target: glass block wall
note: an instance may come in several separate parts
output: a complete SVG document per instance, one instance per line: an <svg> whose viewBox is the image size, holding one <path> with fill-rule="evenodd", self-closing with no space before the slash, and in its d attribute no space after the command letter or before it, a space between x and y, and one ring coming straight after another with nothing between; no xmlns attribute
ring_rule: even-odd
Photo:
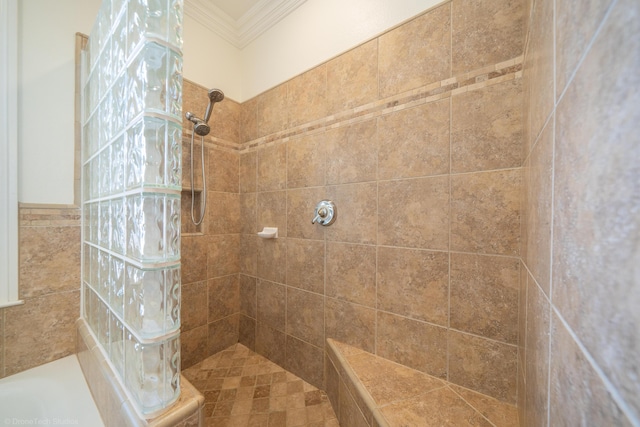
<svg viewBox="0 0 640 427"><path fill-rule="evenodd" d="M180 226L182 67L182 0L104 0L92 30L83 58L83 88L82 92L83 138L83 234L82 313L108 359L143 416L172 404L179 397L180 361Z"/></svg>

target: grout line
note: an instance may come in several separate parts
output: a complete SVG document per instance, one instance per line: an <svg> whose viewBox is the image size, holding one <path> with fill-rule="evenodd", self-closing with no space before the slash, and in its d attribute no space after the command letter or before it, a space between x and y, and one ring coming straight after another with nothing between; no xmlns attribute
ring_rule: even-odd
<svg viewBox="0 0 640 427"><path fill-rule="evenodd" d="M448 388L461 399L468 405L476 411L477 413L494 427L496 427L494 423L488 418L479 410L473 405L465 399L462 395L457 392L449 385L447 385ZM472 390L473 391L477 393L479 392Z"/></svg>
<svg viewBox="0 0 640 427"><path fill-rule="evenodd" d="M633 411L621 395L613 383L612 383L585 346L583 344L556 307L552 306L552 310L555 314L576 344L591 367L602 381L607 391L623 414L624 414L633 426L640 426L640 420L635 415Z"/></svg>
<svg viewBox="0 0 640 427"><path fill-rule="evenodd" d="M561 94L557 98L556 105L559 105L569 88L572 84L582 64L586 59L602 30L607 22L610 15L617 4L619 0L613 0L609 6L593 35L589 41L582 55L575 66L566 82Z"/></svg>

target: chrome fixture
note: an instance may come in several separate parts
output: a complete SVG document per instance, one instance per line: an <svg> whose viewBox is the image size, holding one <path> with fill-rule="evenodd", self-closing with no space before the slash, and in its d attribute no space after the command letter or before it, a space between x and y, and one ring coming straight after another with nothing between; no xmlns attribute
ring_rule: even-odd
<svg viewBox="0 0 640 427"><path fill-rule="evenodd" d="M318 203L315 209L314 216L311 222L314 224L317 222L321 225L328 226L335 222L337 215L337 209L334 202L327 200L323 200Z"/></svg>
<svg viewBox="0 0 640 427"><path fill-rule="evenodd" d="M191 157L190 171L191 183L191 217L192 221L196 226L202 223L206 211L207 195L204 156L204 136L208 135L211 129L208 123L215 103L220 102L224 99L224 93L220 90L215 88L208 91L209 104L206 109L204 119L200 119L191 112L186 112L185 117L194 124L191 137L191 145L190 149ZM201 154L202 176L203 187L202 194L203 194L200 212L200 218L196 221L194 214L194 202L195 198L194 179L194 169L193 165L194 159L193 150L195 133L201 136Z"/></svg>
<svg viewBox="0 0 640 427"><path fill-rule="evenodd" d="M195 133L201 136L205 136L209 134L210 128L208 124L214 104L220 102L224 99L224 93L220 90L216 88L209 90L208 95L210 101L206 109L205 115L204 119L200 119L191 112L187 112L185 116L190 121L194 124L194 129Z"/></svg>

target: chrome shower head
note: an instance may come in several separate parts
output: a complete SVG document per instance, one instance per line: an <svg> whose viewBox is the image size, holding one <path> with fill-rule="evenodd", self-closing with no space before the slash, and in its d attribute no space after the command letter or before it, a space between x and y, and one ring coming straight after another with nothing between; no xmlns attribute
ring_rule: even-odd
<svg viewBox="0 0 640 427"><path fill-rule="evenodd" d="M223 92L221 90L217 89L213 89L209 90L208 94L209 100L213 103L219 102L223 100L225 96Z"/></svg>
<svg viewBox="0 0 640 427"><path fill-rule="evenodd" d="M220 90L215 88L208 91L208 96L210 101L208 105L205 113L204 122L208 122L210 118L211 113L213 109L213 105L218 102L222 101L224 98L224 93Z"/></svg>
<svg viewBox="0 0 640 427"><path fill-rule="evenodd" d="M194 130L197 135L204 136L208 135L210 132L210 127L207 123L203 121L200 121L194 125Z"/></svg>
<svg viewBox="0 0 640 427"><path fill-rule="evenodd" d="M204 119L200 119L190 112L186 112L186 118L194 124L194 131L197 135L204 136L208 135L210 131L210 127L208 124L213 108L214 104L223 100L224 100L224 93L220 90L215 88L208 91L208 96L210 101L206 109L205 115Z"/></svg>

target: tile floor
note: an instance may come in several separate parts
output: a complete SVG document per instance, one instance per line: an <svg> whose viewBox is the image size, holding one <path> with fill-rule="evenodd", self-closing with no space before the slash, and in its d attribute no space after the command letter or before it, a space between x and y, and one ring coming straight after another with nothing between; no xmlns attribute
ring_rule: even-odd
<svg viewBox="0 0 640 427"><path fill-rule="evenodd" d="M324 391L318 389L265 358L253 352L240 343L228 348L181 372L205 397L205 412L206 426L225 427L339 427L338 421Z"/></svg>

